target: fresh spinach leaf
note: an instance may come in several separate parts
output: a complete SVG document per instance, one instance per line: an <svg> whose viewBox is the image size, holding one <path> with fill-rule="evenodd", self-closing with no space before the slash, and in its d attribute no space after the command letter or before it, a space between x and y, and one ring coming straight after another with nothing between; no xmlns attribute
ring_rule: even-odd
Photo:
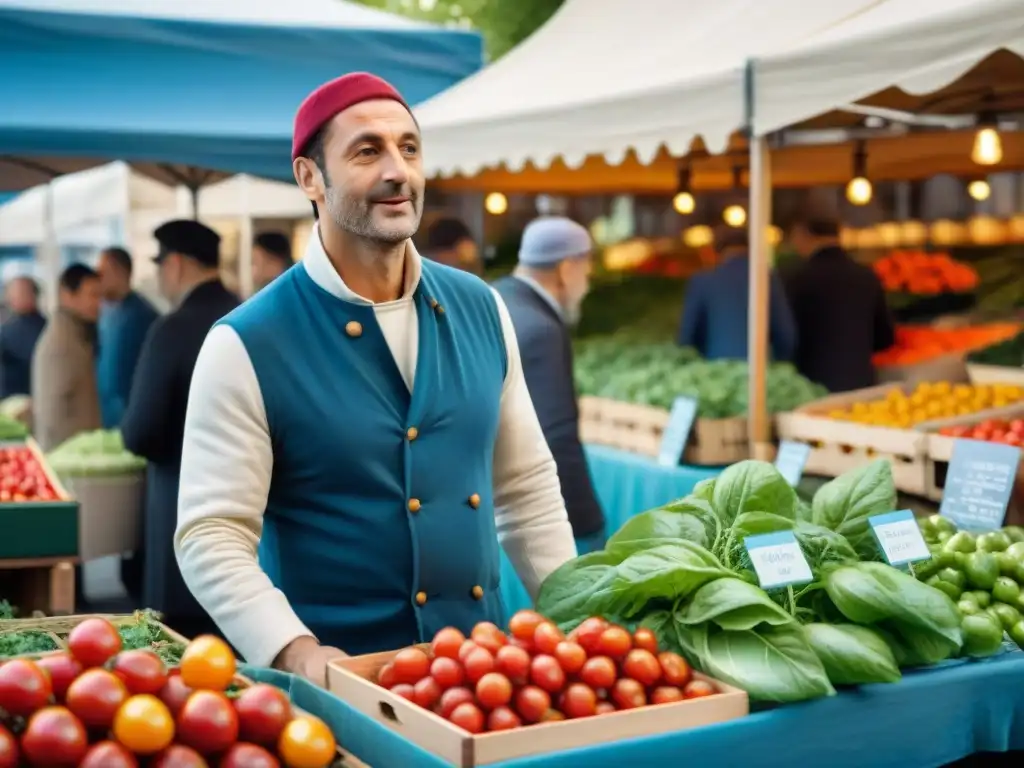
<svg viewBox="0 0 1024 768"><path fill-rule="evenodd" d="M607 609L614 613L628 617L634 616L650 601L658 599L671 601L691 594L708 581L731 575L723 565L706 549L690 542L678 541L632 554L615 567L615 574L608 586L602 586L602 596L607 590L609 602Z"/></svg>
<svg viewBox="0 0 1024 768"><path fill-rule="evenodd" d="M877 628L888 644L900 666L909 668L932 665L953 657L960 650L961 642L955 642L940 634L914 626L898 620L893 620L880 623Z"/></svg>
<svg viewBox="0 0 1024 768"><path fill-rule="evenodd" d="M763 624L778 626L794 622L793 617L771 599L762 589L737 578L721 578L704 585L696 591L689 603L676 613L675 620L682 625L692 625L713 622L724 629L733 630L748 630Z"/></svg>
<svg viewBox="0 0 1024 768"><path fill-rule="evenodd" d="M581 556L564 564L546 578L541 586L537 601L537 610L560 626L565 631L569 631L590 615L602 615L607 612L611 599L608 591L616 576L617 558L604 551L598 551Z"/></svg>
<svg viewBox="0 0 1024 768"><path fill-rule="evenodd" d="M812 500L812 522L844 536L864 558L873 558L876 553L876 547L868 520L872 516L891 512L896 508L897 498L890 462L880 459L856 470L845 473L820 488Z"/></svg>
<svg viewBox="0 0 1024 768"><path fill-rule="evenodd" d="M831 564L840 564L858 562L858 555L851 544L843 535L822 526L802 521L798 521L794 527L794 534L812 568L816 572Z"/></svg>
<svg viewBox="0 0 1024 768"><path fill-rule="evenodd" d="M725 469L716 481L713 492L712 503L721 520L729 526L740 514L751 512L765 512L795 520L798 505L795 491L771 463L750 460L737 463Z"/></svg>
<svg viewBox="0 0 1024 768"><path fill-rule="evenodd" d="M810 646L821 661L832 685L855 685L873 683L889 683L898 681L901 677L894 654L884 639L872 629L852 624L832 624L813 623L804 627Z"/></svg>
<svg viewBox="0 0 1024 768"><path fill-rule="evenodd" d="M673 541L684 540L706 547L710 546L707 523L689 512L660 508L645 512L631 518L609 539L606 548L627 556L636 552Z"/></svg>
<svg viewBox="0 0 1024 768"><path fill-rule="evenodd" d="M716 478L709 478L700 481L695 485L690 495L695 498L708 502L710 504L713 500L716 483Z"/></svg>

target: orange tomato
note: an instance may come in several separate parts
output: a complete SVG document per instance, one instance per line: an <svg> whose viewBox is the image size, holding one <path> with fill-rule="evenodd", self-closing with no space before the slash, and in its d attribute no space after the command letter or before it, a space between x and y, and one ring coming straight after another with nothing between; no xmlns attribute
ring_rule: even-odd
<svg viewBox="0 0 1024 768"><path fill-rule="evenodd" d="M337 747L335 739L329 728L320 720L311 716L300 716L288 723L282 732L278 742L278 752L287 768L326 768L337 756Z"/></svg>
<svg viewBox="0 0 1024 768"><path fill-rule="evenodd" d="M173 739L175 730L174 721L166 705L153 695L144 694L131 697L120 707L114 719L113 732L115 739L133 753L141 755L154 754L166 748Z"/></svg>
<svg viewBox="0 0 1024 768"><path fill-rule="evenodd" d="M187 646L179 665L182 682L188 687L194 690L208 690L223 691L232 683L236 672L236 660L229 646L222 640L213 636L205 635L196 638Z"/></svg>

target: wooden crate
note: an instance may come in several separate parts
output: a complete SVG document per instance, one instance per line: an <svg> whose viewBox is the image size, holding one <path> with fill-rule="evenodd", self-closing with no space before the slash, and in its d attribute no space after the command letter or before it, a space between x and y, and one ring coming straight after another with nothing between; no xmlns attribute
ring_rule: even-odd
<svg viewBox="0 0 1024 768"><path fill-rule="evenodd" d="M37 611L57 616L65 616L74 612L75 602L75 567L77 558L30 558L0 559L0 594L12 603L20 606L27 611Z"/></svg>
<svg viewBox="0 0 1024 768"><path fill-rule="evenodd" d="M882 399L895 387L910 392L911 385L882 385L874 387L830 396L808 404L790 413L779 414L776 419L779 438L809 443L811 450L804 470L806 474L833 477L861 467L867 462L883 457L891 463L894 481L898 489L910 494L925 495L927 435L917 430L878 427L836 420L826 416L830 411L847 408L857 402L869 402Z"/></svg>
<svg viewBox="0 0 1024 768"><path fill-rule="evenodd" d="M55 641L57 649L49 653L56 653L67 649L66 638L73 628L83 621L92 618L106 619L119 628L139 621L140 613L134 614L78 614L63 616L41 616L29 618L9 619L0 620L0 634L38 631L50 635ZM187 645L190 640L161 622L156 621L162 633L167 638L166 645ZM26 654L35 658L48 653Z"/></svg>
<svg viewBox="0 0 1024 768"><path fill-rule="evenodd" d="M373 683L383 665L392 659L397 651L330 661L328 668L328 687L332 693L379 724L435 755L448 764L462 768L487 765L529 756L666 732L683 730L744 717L749 713L748 697L745 692L698 674L698 678L711 681L721 691L718 695L671 704L655 705L583 719L533 725L518 729L477 735L472 735L430 711L426 710Z"/></svg>
<svg viewBox="0 0 1024 768"><path fill-rule="evenodd" d="M1020 386L1024 386L1024 368L971 363L966 365L971 384L1008 384Z"/></svg>
<svg viewBox="0 0 1024 768"><path fill-rule="evenodd" d="M964 352L954 352L918 363L909 365L887 366L878 369L878 378L880 382L887 383L918 384L923 382L946 381L954 383L965 383L969 381L969 377Z"/></svg>

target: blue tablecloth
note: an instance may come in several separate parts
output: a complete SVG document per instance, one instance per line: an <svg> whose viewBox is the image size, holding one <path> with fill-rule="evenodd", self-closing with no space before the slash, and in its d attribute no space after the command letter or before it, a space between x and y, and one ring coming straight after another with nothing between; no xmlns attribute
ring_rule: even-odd
<svg viewBox="0 0 1024 768"><path fill-rule="evenodd" d="M665 467L658 465L654 460L628 452L602 446L586 446L587 457L596 492L606 517L606 533L610 536L633 516L688 494L699 481L716 476L722 469L689 466ZM520 609L531 607L532 602L507 558L502 553L501 590L506 610L510 615Z"/></svg>
<svg viewBox="0 0 1024 768"><path fill-rule="evenodd" d="M1024 653L1014 651L987 660L959 663L907 674L901 682L845 691L831 698L759 712L742 719L696 729L592 746L494 764L491 768L621 768L625 766L683 765L693 759L706 767L783 768L827 765L831 768L935 768L979 752L999 752L1024 749ZM246 669L246 674L289 690L296 705L325 719L340 738L343 746L373 768L439 768L445 763L407 741L401 735L361 714L323 690L278 672Z"/></svg>

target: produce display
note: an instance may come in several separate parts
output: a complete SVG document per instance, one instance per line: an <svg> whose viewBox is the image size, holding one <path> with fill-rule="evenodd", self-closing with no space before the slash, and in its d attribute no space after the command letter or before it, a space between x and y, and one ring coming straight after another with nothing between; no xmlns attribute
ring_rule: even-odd
<svg viewBox="0 0 1024 768"><path fill-rule="evenodd" d="M0 441L22 441L28 436L29 431L26 425L15 417L0 413Z"/></svg>
<svg viewBox="0 0 1024 768"><path fill-rule="evenodd" d="M641 628L633 632L599 617L590 617L566 635L556 625L535 611L523 610L511 617L508 634L487 621L476 625L468 638L455 627L439 630L429 647L406 647L379 671L376 682L397 695L437 714L470 733L507 730L542 722L582 718L644 706L671 703L717 694L712 683L694 677L691 668L679 654L661 649L653 631Z"/></svg>
<svg viewBox="0 0 1024 768"><path fill-rule="evenodd" d="M914 566L917 577L958 601L957 606L962 616L963 651L965 655L982 656L991 655L1000 649L1005 631L1018 646L1024 648L1024 592L1024 528L1013 526L976 535L966 531L959 531L950 520L938 514L917 522L933 555L932 559Z"/></svg>
<svg viewBox="0 0 1024 768"><path fill-rule="evenodd" d="M907 428L928 421L969 415L986 409L1004 407L1021 401L1024 397L1024 387L999 384L983 385L953 384L946 382L921 382L908 394L896 386L883 398L876 401L855 403L847 408L832 409L827 415L832 419L882 427Z"/></svg>
<svg viewBox="0 0 1024 768"><path fill-rule="evenodd" d="M223 641L206 635L189 643L177 669L168 668L156 654L147 650L125 650L117 628L102 618L90 618L77 625L68 637L68 649L36 660L14 659L0 664L0 767L137 768L141 763L156 768L204 768L210 764L226 768L326 768L338 758L335 738L322 720L293 712L286 694L270 685L237 686L234 654Z"/></svg>
<svg viewBox="0 0 1024 768"><path fill-rule="evenodd" d="M49 480L43 467L36 455L25 444L0 446L0 503L9 502L47 502L59 499L59 495Z"/></svg>
<svg viewBox="0 0 1024 768"><path fill-rule="evenodd" d="M880 367L918 364L949 354L965 352L985 347L1015 336L1021 330L1018 323L992 323L978 326L950 329L940 329L927 326L897 326L895 335L896 340L893 346L872 356L873 363Z"/></svg>
<svg viewBox="0 0 1024 768"><path fill-rule="evenodd" d="M972 291L978 286L979 278L977 271L968 264L954 260L948 253L904 250L895 250L872 265L885 290L889 292L903 292L918 295L934 295L947 292L958 293Z"/></svg>
<svg viewBox="0 0 1024 768"><path fill-rule="evenodd" d="M117 476L135 474L145 467L145 460L127 451L124 447L121 435L118 430L97 430L79 434L62 443L48 455L47 459L52 470L61 476L72 477Z"/></svg>
<svg viewBox="0 0 1024 768"><path fill-rule="evenodd" d="M822 485L808 505L771 464L748 460L727 468L719 477L700 482L689 496L632 518L610 539L605 549L573 559L545 579L536 608L567 632L596 615L628 627L652 630L660 647L679 652L696 670L747 691L752 699L775 701L805 700L833 694L835 685L889 682L901 679L901 668L932 664L959 655L963 644L960 612L948 594L882 562L868 518L896 509L897 497L889 462L879 460ZM766 590L760 588L743 542L748 535L792 530L815 577L809 585Z"/></svg>
<svg viewBox="0 0 1024 768"><path fill-rule="evenodd" d="M980 364L1003 366L1018 368L1024 367L1024 333L1020 333L1012 337L968 354L968 362Z"/></svg>
<svg viewBox="0 0 1024 768"><path fill-rule="evenodd" d="M1024 444L1024 418L1007 420L1003 419L987 419L975 424L944 427L938 430L938 434L954 438L962 438L1000 443L1020 447Z"/></svg>

